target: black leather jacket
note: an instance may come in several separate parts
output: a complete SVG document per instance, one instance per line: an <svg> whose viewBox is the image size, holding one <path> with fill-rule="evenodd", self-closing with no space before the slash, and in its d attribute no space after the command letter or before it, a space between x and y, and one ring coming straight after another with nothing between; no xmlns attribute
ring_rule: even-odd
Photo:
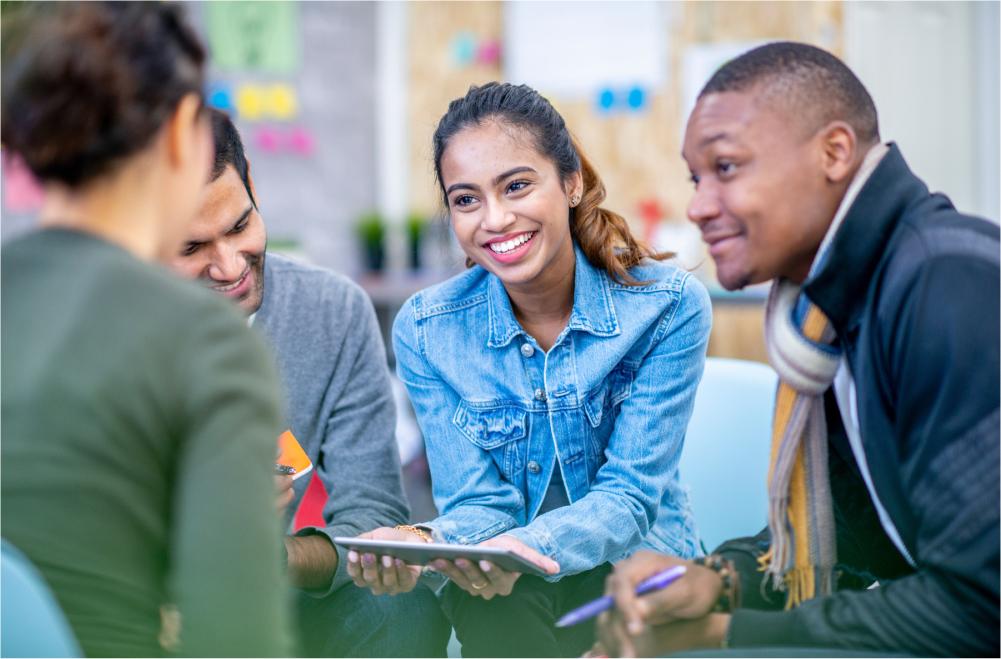
<svg viewBox="0 0 1001 659"><path fill-rule="evenodd" d="M826 396L831 480L838 534L837 593L809 601L790 611L760 609L783 609L784 595L764 589L754 558L768 545L767 534L726 543L718 550L736 561L741 572L745 606L734 614L729 637L733 646L827 646L922 655L999 656L999 397L999 231L997 225L958 213L944 195L932 194L911 172L893 144L848 212L822 269L804 285L806 294L830 317L849 362L856 386L860 432L874 487L917 567L910 567L883 532L844 433L832 391ZM864 589L875 579L880 587Z"/></svg>

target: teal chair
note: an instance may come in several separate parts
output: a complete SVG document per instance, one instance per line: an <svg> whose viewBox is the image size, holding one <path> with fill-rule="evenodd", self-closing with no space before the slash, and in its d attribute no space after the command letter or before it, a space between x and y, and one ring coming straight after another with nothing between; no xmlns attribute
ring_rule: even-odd
<svg viewBox="0 0 1001 659"><path fill-rule="evenodd" d="M2 557L0 561L0 657L79 657L83 656L63 613L42 577L23 554L4 540L2 544Z"/></svg>
<svg viewBox="0 0 1001 659"><path fill-rule="evenodd" d="M721 358L708 358L703 377L696 395L693 413L688 428L679 467L681 482L689 487L692 508L705 551L711 551L727 539L755 534L765 527L767 520L767 479L774 398L778 380L774 371L763 363Z"/></svg>

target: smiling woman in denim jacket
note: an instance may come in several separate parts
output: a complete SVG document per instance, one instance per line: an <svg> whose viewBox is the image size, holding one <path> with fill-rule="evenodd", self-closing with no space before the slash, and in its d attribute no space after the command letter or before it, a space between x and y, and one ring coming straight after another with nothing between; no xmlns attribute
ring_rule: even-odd
<svg viewBox="0 0 1001 659"><path fill-rule="evenodd" d="M552 576L546 579L509 573L490 563L441 562L434 567L451 577L441 600L467 656L577 656L594 640L589 624L557 631L552 624L564 612L600 594L610 564L644 547L692 558L697 553L697 535L677 467L697 385L701 377L711 321L709 296L693 275L660 261L670 256L655 253L632 236L623 218L601 207L605 187L551 104L530 87L489 83L452 102L433 136L435 167L454 230L471 269L445 282L415 294L404 306L393 325L398 372L412 400L425 440L439 518L410 529L378 529L370 537L483 545L511 549L539 565ZM351 555L348 565L358 584L389 594L412 588L415 573L390 559Z"/></svg>

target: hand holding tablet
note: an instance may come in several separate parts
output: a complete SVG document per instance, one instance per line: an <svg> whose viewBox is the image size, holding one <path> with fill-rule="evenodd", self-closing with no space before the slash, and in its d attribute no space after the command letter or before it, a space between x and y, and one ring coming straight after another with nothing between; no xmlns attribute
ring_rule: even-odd
<svg viewBox="0 0 1001 659"><path fill-rule="evenodd" d="M522 573L543 576L559 573L558 564L510 536L499 536L478 545L461 545L426 543L416 534L401 530L387 528L374 531L355 538L333 538L334 543L350 550L348 568L357 585L370 588L375 592L395 592L385 583L387 575L390 582L398 581L392 573L404 566L428 566L446 575L457 585L471 594L489 599L495 595L507 595Z"/></svg>

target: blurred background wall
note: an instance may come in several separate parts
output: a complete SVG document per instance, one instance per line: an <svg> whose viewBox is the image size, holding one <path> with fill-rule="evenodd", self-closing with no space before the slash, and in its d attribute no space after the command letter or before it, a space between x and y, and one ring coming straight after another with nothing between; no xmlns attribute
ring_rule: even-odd
<svg viewBox="0 0 1001 659"><path fill-rule="evenodd" d="M604 178L609 194L607 203L657 246L678 252L681 264L696 271L713 291L716 320L710 353L764 360L760 323L763 288L730 295L719 289L696 232L683 217L692 188L679 153L685 118L701 85L721 63L754 45L779 38L810 42L839 54L860 76L876 100L884 139L897 140L912 167L934 190L945 191L962 211L999 219L999 2L824 2L191 2L188 8L213 53L207 92L211 103L233 112L246 144L272 248L351 275L370 292L386 329L398 305L412 292L459 270L463 261L451 239L433 177L429 137L448 103L473 85L496 79L533 84L557 106ZM3 160L3 240L33 225L40 198L22 167Z"/></svg>

